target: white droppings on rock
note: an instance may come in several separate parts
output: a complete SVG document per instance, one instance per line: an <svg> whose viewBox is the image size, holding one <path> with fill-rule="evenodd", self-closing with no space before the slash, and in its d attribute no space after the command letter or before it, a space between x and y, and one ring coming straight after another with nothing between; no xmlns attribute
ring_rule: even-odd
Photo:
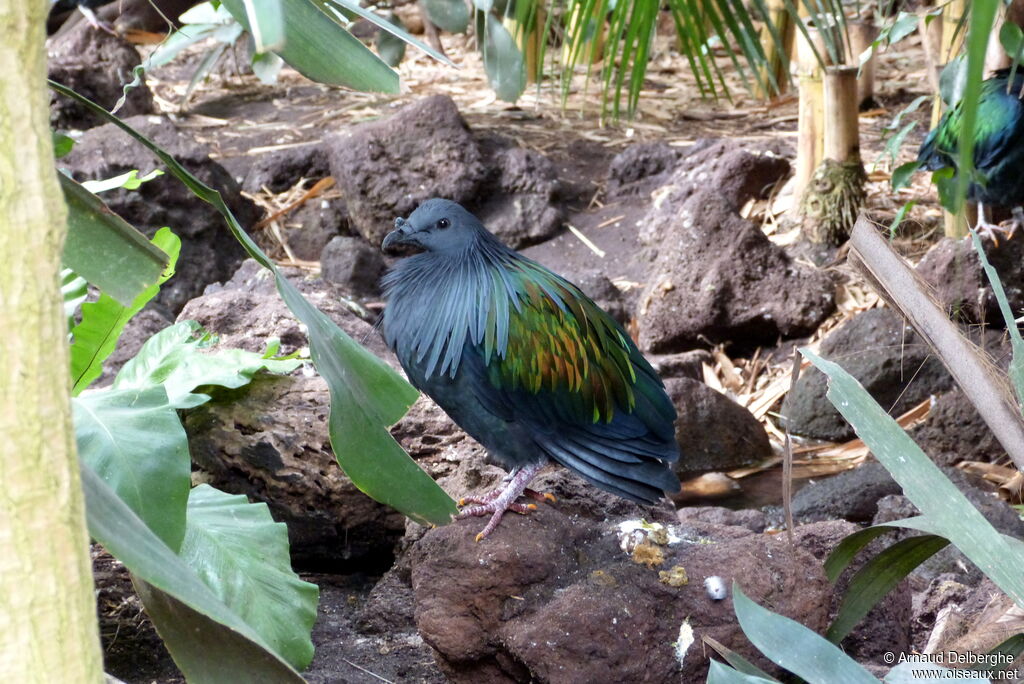
<svg viewBox="0 0 1024 684"><path fill-rule="evenodd" d="M681 624L677 641L673 644L677 661L681 667L682 666L688 650L695 640L694 633L688 619Z"/></svg>

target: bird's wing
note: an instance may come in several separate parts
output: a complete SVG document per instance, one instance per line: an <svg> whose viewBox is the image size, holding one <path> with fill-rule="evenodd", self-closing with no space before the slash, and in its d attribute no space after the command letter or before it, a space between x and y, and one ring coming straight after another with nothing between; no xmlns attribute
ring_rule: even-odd
<svg viewBox="0 0 1024 684"><path fill-rule="evenodd" d="M606 489L635 500L654 501L663 490L678 488L678 481L664 464L679 458L674 436L675 410L655 372L617 322L574 286L536 263L523 260L511 278L517 298L508 306L508 330L505 348L486 342L471 347L464 368L478 377L473 385L479 403L494 414L527 425L538 445L553 459L574 469Z"/></svg>

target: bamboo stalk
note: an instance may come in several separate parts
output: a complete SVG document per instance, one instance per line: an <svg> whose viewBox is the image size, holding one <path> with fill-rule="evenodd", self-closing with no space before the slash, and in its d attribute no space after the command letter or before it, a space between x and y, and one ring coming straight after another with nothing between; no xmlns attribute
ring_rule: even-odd
<svg viewBox="0 0 1024 684"><path fill-rule="evenodd" d="M796 28L788 11L784 0L767 0L766 5L769 14L764 20L774 28L781 40L781 44L777 42L768 26L762 27L760 34L760 41L766 57L766 64L761 70L756 89L757 97L766 98L785 93L789 87L789 80L786 67L793 49ZM777 87L777 92L769 92L773 81Z"/></svg>
<svg viewBox="0 0 1024 684"><path fill-rule="evenodd" d="M859 119L857 66L832 66L825 69L824 84L824 129L823 152L824 158L840 162L850 162L859 161Z"/></svg>
<svg viewBox="0 0 1024 684"><path fill-rule="evenodd" d="M860 66L860 55L868 50L878 35L878 27L866 20L853 20L848 23L851 48L847 63L852 66ZM857 102L860 107L874 99L877 56L873 52L871 56L861 67L857 85Z"/></svg>
<svg viewBox="0 0 1024 684"><path fill-rule="evenodd" d="M794 175L794 197L801 198L816 169L824 157L824 90L822 72L818 61L807 39L802 34L798 37L796 67L799 89L797 157ZM827 62L828 58L823 41L817 29L809 27L808 31L821 57ZM794 209L798 208L800 202L795 202Z"/></svg>
<svg viewBox="0 0 1024 684"><path fill-rule="evenodd" d="M562 48L562 65L571 64L574 51L579 50L579 55L576 64L594 64L602 59L607 30L605 19L608 3L603 0L596 0L590 11L584 15L584 11L582 2L575 3L567 21L565 32L566 40ZM593 29L592 35L586 37L591 25Z"/></svg>

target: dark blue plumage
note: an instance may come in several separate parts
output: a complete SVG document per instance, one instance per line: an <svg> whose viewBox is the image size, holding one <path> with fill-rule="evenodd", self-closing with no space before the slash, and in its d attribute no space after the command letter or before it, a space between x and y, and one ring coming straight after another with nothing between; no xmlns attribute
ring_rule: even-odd
<svg viewBox="0 0 1024 684"><path fill-rule="evenodd" d="M968 198L979 203L979 225L988 227L984 215L984 205L1013 208L1024 205L1024 102L1020 100L1024 83L1024 70L1019 68L1009 89L1010 68L1002 70L983 82L979 101L973 153L974 172L969 183ZM957 154L962 126L962 103L958 103L945 113L936 128L929 133L919 150L918 161L924 169L936 171L947 167L957 171Z"/></svg>
<svg viewBox="0 0 1024 684"><path fill-rule="evenodd" d="M676 413L658 377L620 326L572 284L500 243L475 217L454 202L436 199L425 202L406 220L396 219L396 229L385 238L384 248L399 243L418 245L425 251L399 261L383 280L387 304L382 321L384 335L414 385L429 395L471 436L514 473L510 485L463 512L470 515L494 514L482 537L493 529L506 508L525 509L514 502L533 475L550 460L564 465L603 489L634 501L652 503L680 486L669 465L679 457L674 432Z"/></svg>

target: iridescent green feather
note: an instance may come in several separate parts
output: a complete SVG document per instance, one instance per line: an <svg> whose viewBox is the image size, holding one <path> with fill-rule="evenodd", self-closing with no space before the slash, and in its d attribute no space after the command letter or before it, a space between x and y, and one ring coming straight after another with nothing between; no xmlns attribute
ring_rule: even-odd
<svg viewBox="0 0 1024 684"><path fill-rule="evenodd" d="M631 414L636 405L635 388L638 378L634 364L642 357L616 322L573 285L532 262L520 261L508 265L508 275L519 298L517 307L509 307L508 338L506 348L495 355L489 327L484 344L484 355L488 365L488 377L496 388L510 390L524 390L532 394L543 392L555 393L564 398L566 408L576 416L598 422L611 422L617 409Z"/></svg>

